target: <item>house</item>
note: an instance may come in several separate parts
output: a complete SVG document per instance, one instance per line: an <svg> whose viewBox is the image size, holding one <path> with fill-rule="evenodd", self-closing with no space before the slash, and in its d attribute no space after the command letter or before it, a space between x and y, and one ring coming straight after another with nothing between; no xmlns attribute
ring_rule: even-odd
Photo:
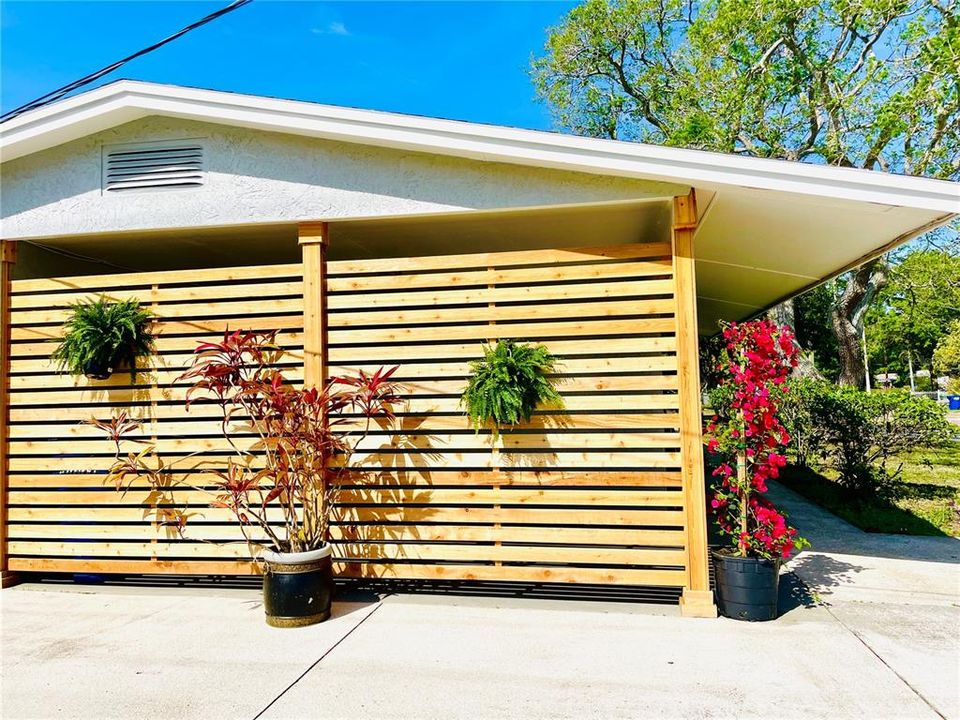
<svg viewBox="0 0 960 720"><path fill-rule="evenodd" d="M82 420L120 406L147 421L147 430L170 455L200 452L213 464L226 452L202 406L185 413L182 388L173 381L197 341L236 328L276 330L289 353L289 376L315 385L343 369L394 364L410 396L399 429L382 432L363 460L374 481L346 492L334 532L340 574L367 577L676 587L686 615L715 613L709 586L697 336L715 333L719 319L745 319L960 215L960 189L952 182L562 135L122 80L24 114L0 124L4 327L1 565L4 572L252 573L246 546L216 542L238 538L219 511L193 501L198 537L184 540L148 516L152 501L144 490L120 495L101 483L111 450ZM565 412L544 410L530 426L506 433L497 444L471 430L457 405L469 360L479 355L481 342L504 336L544 342L564 360ZM153 372L98 381L57 375L48 358L70 301L97 295L138 298L159 317L158 354Z"/></svg>

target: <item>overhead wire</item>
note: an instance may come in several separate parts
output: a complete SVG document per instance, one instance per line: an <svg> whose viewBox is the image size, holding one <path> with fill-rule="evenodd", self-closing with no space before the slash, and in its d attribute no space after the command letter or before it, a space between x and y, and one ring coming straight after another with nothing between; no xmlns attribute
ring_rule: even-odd
<svg viewBox="0 0 960 720"><path fill-rule="evenodd" d="M32 246L48 252L79 261L103 265L127 272L140 272L140 270L101 259L89 256L29 240L19 240L18 242Z"/></svg>
<svg viewBox="0 0 960 720"><path fill-rule="evenodd" d="M29 111L37 109L51 103L80 88L85 86L118 69L129 62L147 54L210 22L253 2L253 0L235 0L229 5L209 14L202 18L188 25L177 32L151 45L105 67L43 95L0 116L0 123L9 120Z"/></svg>

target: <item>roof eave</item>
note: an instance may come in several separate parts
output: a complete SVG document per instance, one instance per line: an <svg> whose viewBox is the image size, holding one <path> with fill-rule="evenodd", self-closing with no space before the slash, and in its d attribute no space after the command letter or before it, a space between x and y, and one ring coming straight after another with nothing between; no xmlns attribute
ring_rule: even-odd
<svg viewBox="0 0 960 720"><path fill-rule="evenodd" d="M0 123L0 158L8 161L146 116L162 115L412 151L596 174L685 183L709 187L736 186L922 209L942 213L960 213L960 186L951 182L868 171L641 144L324 105L319 104L124 80L113 83Z"/></svg>

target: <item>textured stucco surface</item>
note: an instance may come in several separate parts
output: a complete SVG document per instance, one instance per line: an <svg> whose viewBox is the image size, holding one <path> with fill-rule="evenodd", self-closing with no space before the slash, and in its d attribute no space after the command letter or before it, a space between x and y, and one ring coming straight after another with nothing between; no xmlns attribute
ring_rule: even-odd
<svg viewBox="0 0 960 720"><path fill-rule="evenodd" d="M684 188L673 185L468 160L329 141L172 118L149 117L2 165L2 233L7 239L130 230L208 226L267 222L388 216L480 209L516 208L625 200L674 194ZM182 139L202 138L205 149L206 184L201 188L130 193L101 193L101 147L106 144Z"/></svg>

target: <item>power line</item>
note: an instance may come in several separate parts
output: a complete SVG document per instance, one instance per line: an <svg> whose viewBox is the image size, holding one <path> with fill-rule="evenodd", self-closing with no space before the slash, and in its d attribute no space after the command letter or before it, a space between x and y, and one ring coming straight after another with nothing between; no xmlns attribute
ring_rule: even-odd
<svg viewBox="0 0 960 720"><path fill-rule="evenodd" d="M29 240L20 240L19 242L36 247L42 250L71 259L96 264L103 265L127 272L141 272L141 270L118 264L102 259L89 256Z"/></svg>
<svg viewBox="0 0 960 720"><path fill-rule="evenodd" d="M6 121L26 112L41 107L57 100L75 90L89 84L121 67L132 60L147 54L200 27L224 15L252 2L254 0L234 0L231 4L212 13L158 42L97 71L50 92L30 102L0 116L0 122Z"/></svg>

